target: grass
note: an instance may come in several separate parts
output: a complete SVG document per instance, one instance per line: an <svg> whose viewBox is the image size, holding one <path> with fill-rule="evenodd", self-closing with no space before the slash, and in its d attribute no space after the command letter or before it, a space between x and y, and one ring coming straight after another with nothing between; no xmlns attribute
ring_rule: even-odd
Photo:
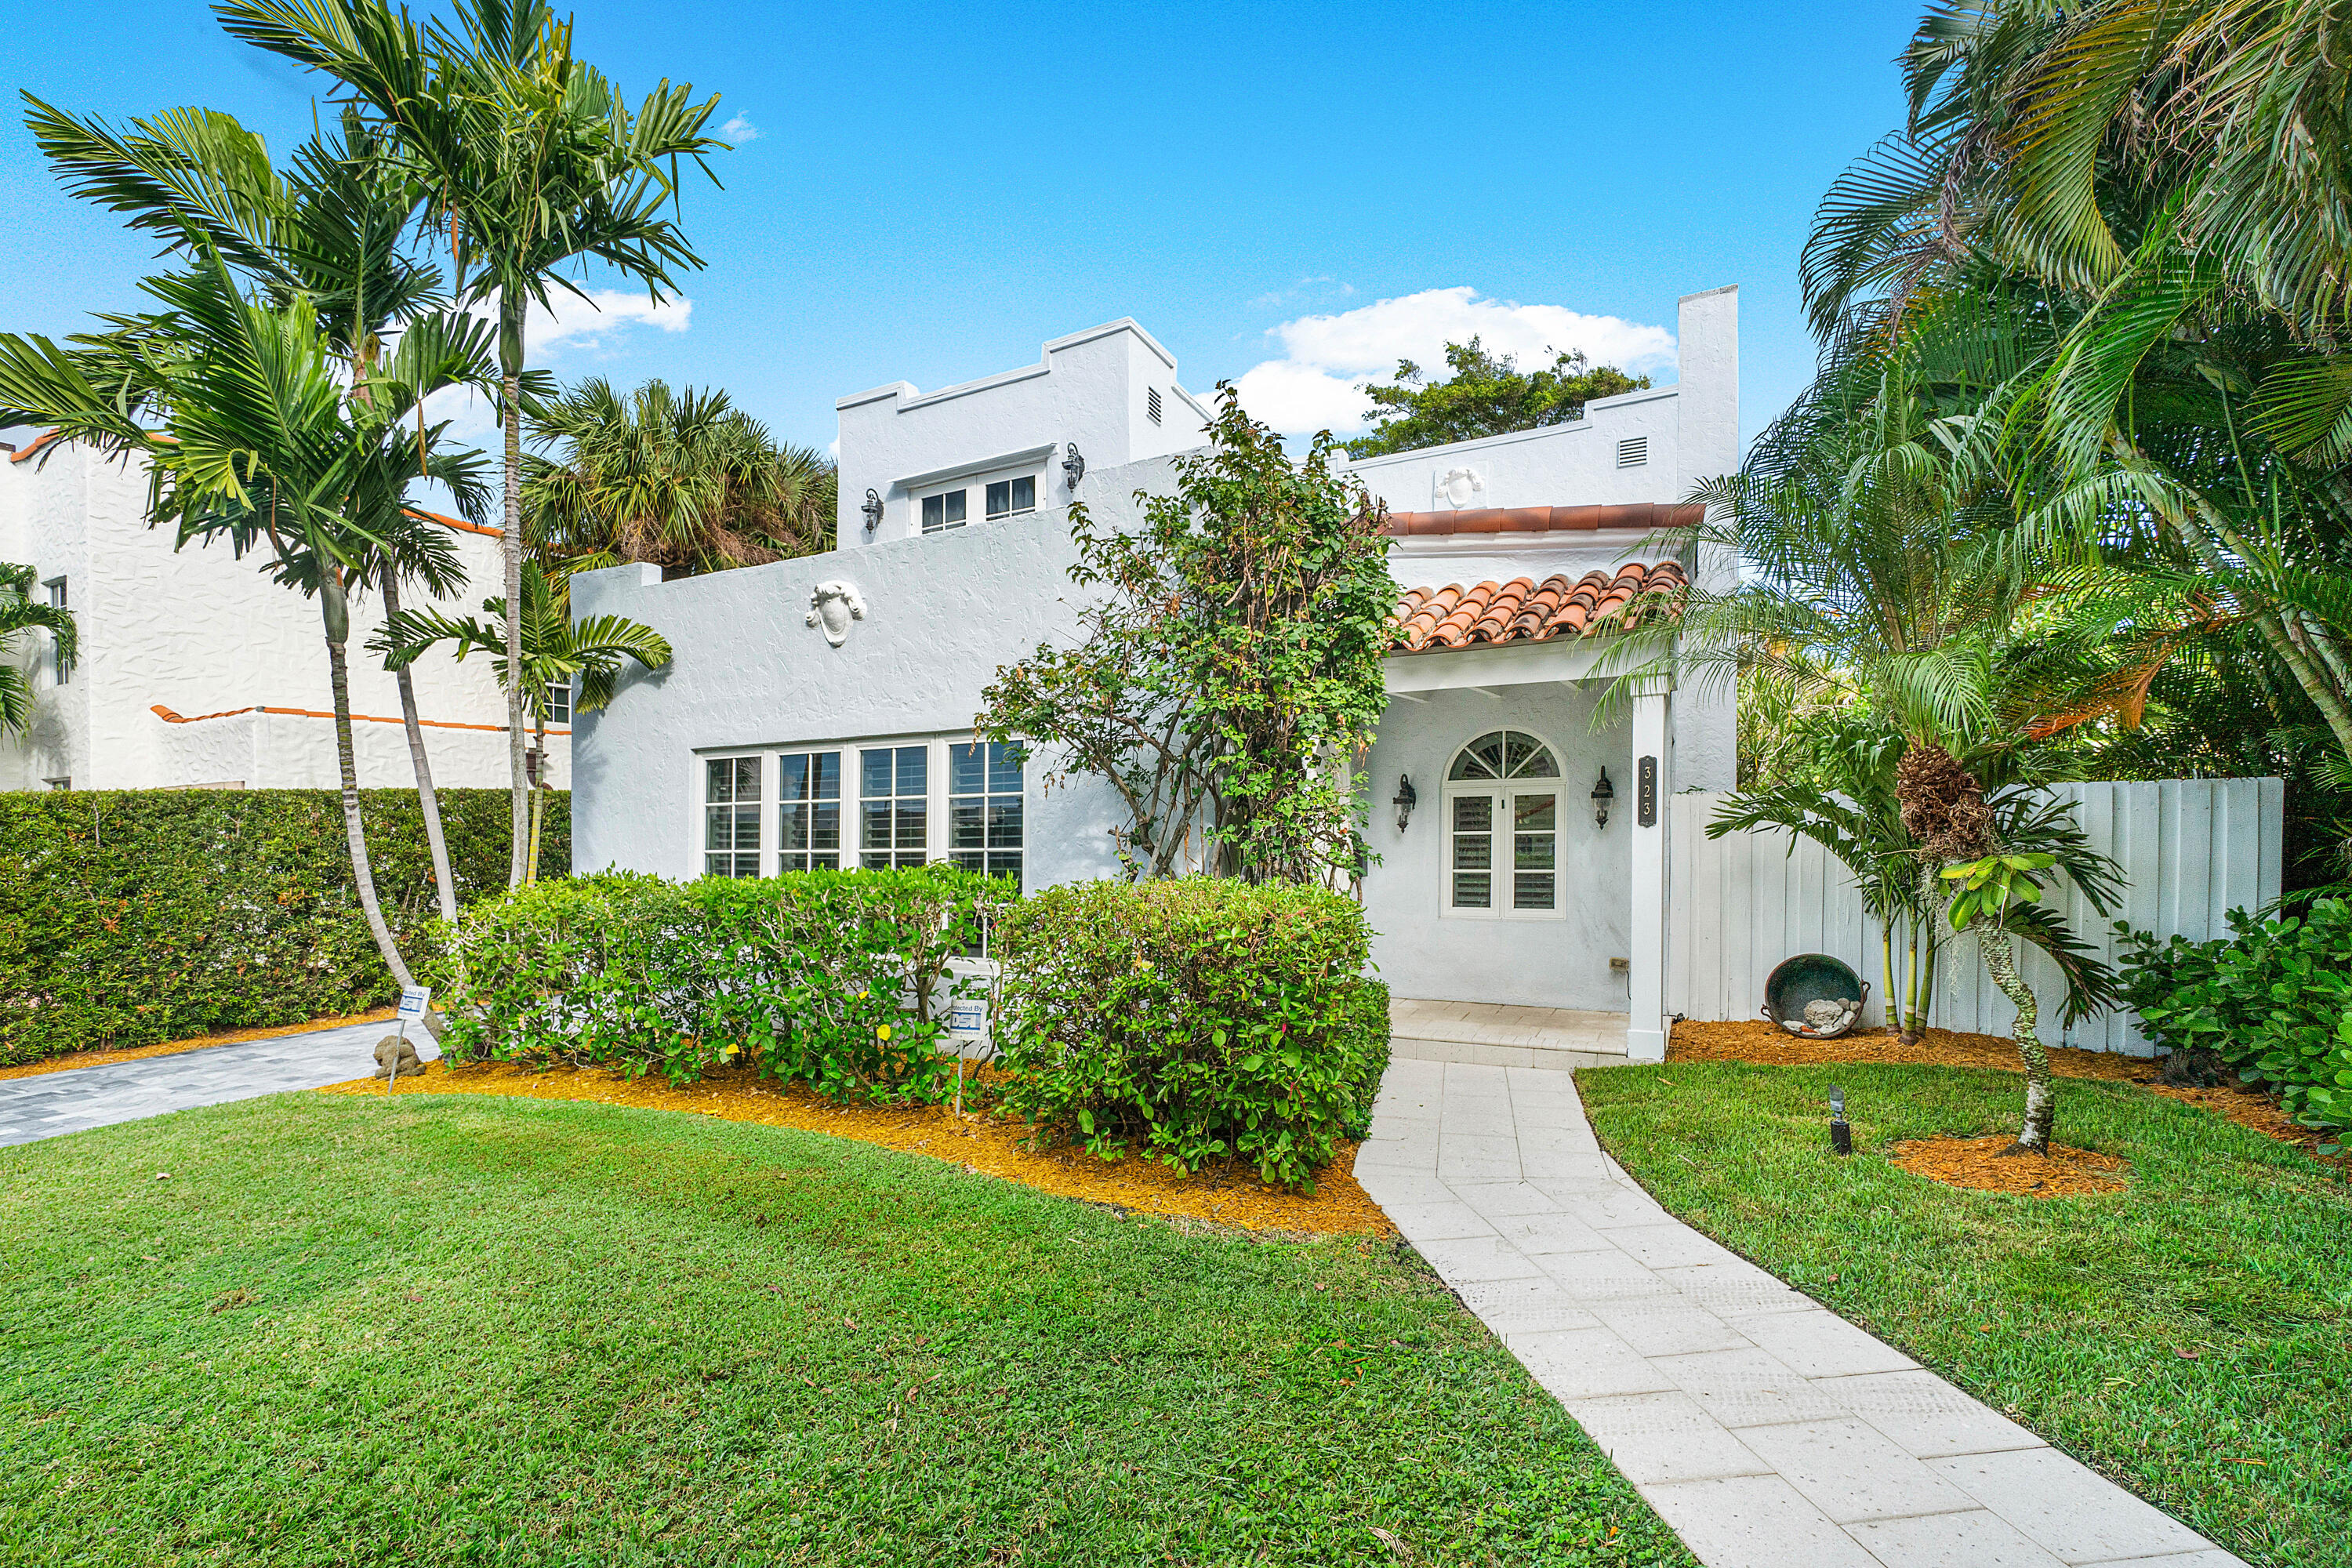
<svg viewBox="0 0 2352 1568"><path fill-rule="evenodd" d="M2058 1140L2129 1160L2137 1178L2126 1194L2061 1200L1958 1191L1894 1168L1883 1151L1901 1139L2014 1131L2022 1094L2016 1074L1910 1066L1762 1067L1734 1063L1689 1063L1579 1073L1578 1084L1604 1145L1669 1209L2249 1560L2266 1568L2339 1568L2352 1561L2352 1193L2294 1148L2128 1084L2061 1082ZM1832 1082L1845 1089L1856 1153L1842 1161L1828 1151L1826 1099Z"/></svg>
<svg viewBox="0 0 2352 1568"><path fill-rule="evenodd" d="M1275 1242L1086 1206L904 1154L803 1132L605 1106L455 1097L380 1100L303 1095L246 1102L0 1151L0 1534L9 1563L1533 1563L1691 1565L1693 1561L1582 1434L1411 1253L1368 1239Z"/></svg>

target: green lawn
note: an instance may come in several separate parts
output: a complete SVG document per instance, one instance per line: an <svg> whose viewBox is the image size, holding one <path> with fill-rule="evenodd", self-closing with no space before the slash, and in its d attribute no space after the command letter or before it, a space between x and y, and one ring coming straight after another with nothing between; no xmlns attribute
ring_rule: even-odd
<svg viewBox="0 0 2352 1568"><path fill-rule="evenodd" d="M2012 1131L2022 1092L2015 1074L1902 1066L1775 1068L1730 1063L1580 1072L1577 1082L1603 1143L1666 1207L2257 1564L2337 1568L2352 1563L2352 1205L2346 1188L2294 1149L2131 1085L2062 1081L2058 1139L2126 1157L2138 1178L2127 1196L2053 1200L1958 1192L1893 1168L1882 1151L1903 1138ZM1845 1088L1857 1152L1843 1162L1828 1152L1826 1098L1831 1083Z"/></svg>
<svg viewBox="0 0 2352 1568"><path fill-rule="evenodd" d="M658 1112L475 1097L378 1100L294 1095L0 1151L0 1538L8 1563L689 1563L1691 1564L1691 1559L1574 1426L1409 1252L1361 1240L1282 1244L1123 1216L856 1142Z"/></svg>

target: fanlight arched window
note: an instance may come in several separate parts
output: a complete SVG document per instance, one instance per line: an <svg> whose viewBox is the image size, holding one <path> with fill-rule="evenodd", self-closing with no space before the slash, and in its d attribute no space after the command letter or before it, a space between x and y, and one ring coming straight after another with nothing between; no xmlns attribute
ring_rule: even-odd
<svg viewBox="0 0 2352 1568"><path fill-rule="evenodd" d="M1549 745L1523 731L1499 730L1479 736L1460 750L1447 771L1444 908L1449 914L1490 918L1556 918L1562 914L1559 877L1559 837L1564 805L1560 763Z"/></svg>

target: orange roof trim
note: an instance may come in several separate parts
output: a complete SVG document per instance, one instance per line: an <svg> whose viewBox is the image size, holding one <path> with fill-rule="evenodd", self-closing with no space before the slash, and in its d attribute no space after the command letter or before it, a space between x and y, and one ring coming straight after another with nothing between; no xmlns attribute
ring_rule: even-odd
<svg viewBox="0 0 2352 1568"><path fill-rule="evenodd" d="M1688 581L1678 561L1628 563L1611 574L1595 571L1572 582L1564 574L1552 574L1539 584L1525 575L1502 584L1489 580L1466 589L1459 584L1408 589L1399 607L1394 646L1402 651L1415 652L1582 637L1636 625L1653 612L1671 615Z"/></svg>
<svg viewBox="0 0 2352 1568"><path fill-rule="evenodd" d="M215 719L256 712L278 715L333 719L331 710L315 710L261 705L193 716L182 716L163 705L156 704L150 709L166 722L175 724L195 723ZM422 727L506 733L507 726L419 719ZM351 716L354 721L402 724L404 719L355 713ZM551 728L546 731L550 735L570 735L570 729Z"/></svg>
<svg viewBox="0 0 2352 1568"><path fill-rule="evenodd" d="M1411 537L1601 531L1696 527L1704 519L1705 508L1698 504L1628 503L1606 505L1559 506L1419 512L1389 512L1384 531L1392 536Z"/></svg>

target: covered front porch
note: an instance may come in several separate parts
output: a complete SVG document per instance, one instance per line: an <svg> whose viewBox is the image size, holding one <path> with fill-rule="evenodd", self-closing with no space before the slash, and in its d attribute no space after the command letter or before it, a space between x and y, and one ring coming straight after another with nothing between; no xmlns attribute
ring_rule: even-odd
<svg viewBox="0 0 2352 1568"><path fill-rule="evenodd" d="M1364 906L1377 933L1373 957L1392 994L1392 1047L1400 1057L1518 1067L1575 1067L1664 1060L1668 814L1663 801L1673 787L1671 681L1647 683L1615 722L1596 731L1591 717L1607 681L1599 639L1564 638L1396 652L1385 663L1389 707L1369 759L1372 846L1381 858L1364 875Z"/></svg>

